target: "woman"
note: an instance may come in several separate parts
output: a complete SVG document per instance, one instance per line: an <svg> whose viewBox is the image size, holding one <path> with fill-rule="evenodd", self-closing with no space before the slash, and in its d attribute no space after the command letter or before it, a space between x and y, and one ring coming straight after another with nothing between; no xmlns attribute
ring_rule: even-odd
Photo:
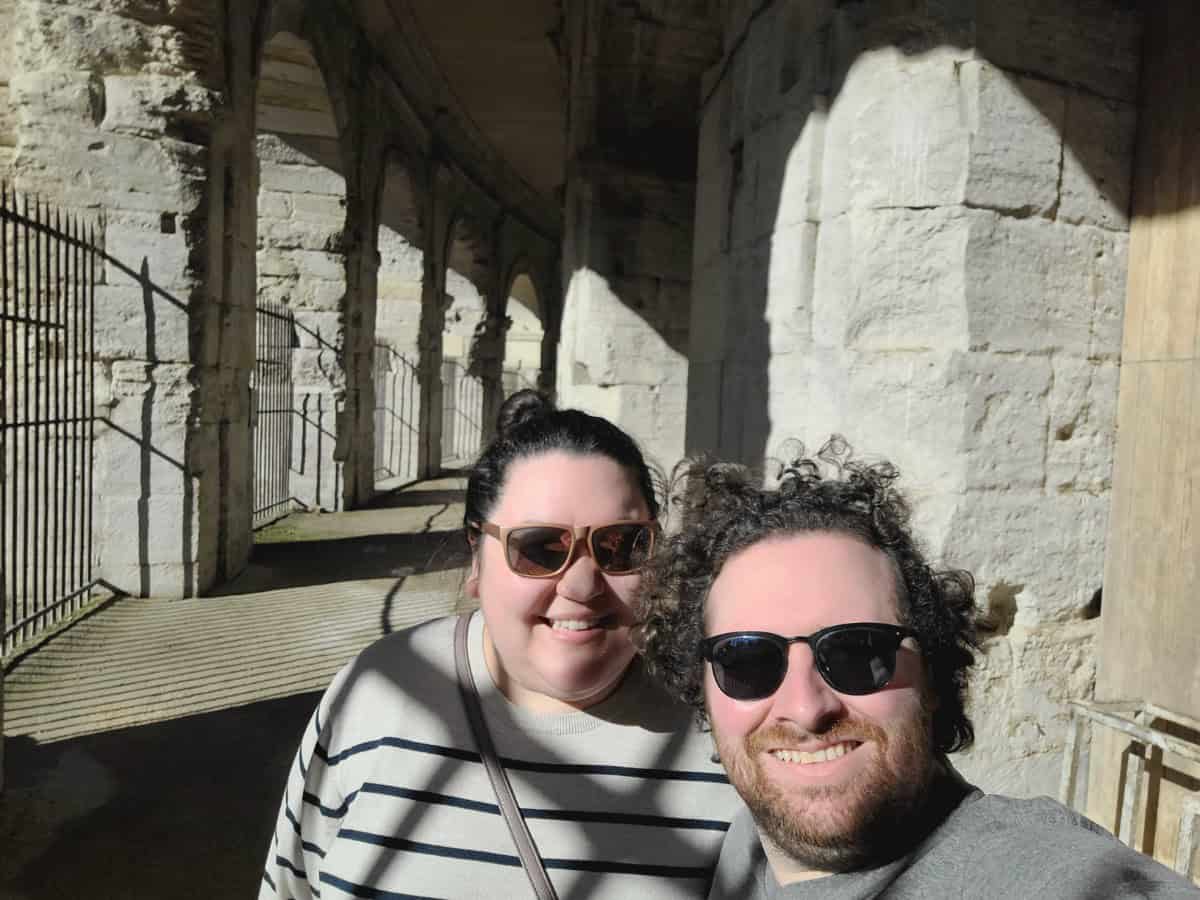
<svg viewBox="0 0 1200 900"><path fill-rule="evenodd" d="M466 682L477 688L484 720L550 881L561 897L612 898L703 897L736 800L712 754L711 739L695 730L688 713L646 678L630 639L632 597L640 582L639 567L653 547L658 509L648 468L633 439L609 422L575 410L555 411L537 392L523 391L510 397L499 414L498 435L469 473L464 524L473 559L465 590L481 604L465 631ZM318 706L290 774L259 897L528 897L535 893L497 800L466 711L455 667L455 619L441 619L386 637L367 649L338 675Z"/></svg>

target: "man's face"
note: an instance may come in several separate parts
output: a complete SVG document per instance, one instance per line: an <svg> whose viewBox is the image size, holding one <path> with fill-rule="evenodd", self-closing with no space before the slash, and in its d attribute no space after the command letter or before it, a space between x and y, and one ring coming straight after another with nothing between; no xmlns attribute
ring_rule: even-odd
<svg viewBox="0 0 1200 900"><path fill-rule="evenodd" d="M862 867L878 857L916 810L932 776L931 718L920 655L912 639L906 639L897 653L896 675L882 691L858 697L833 690L817 671L810 647L802 642L790 645L786 678L774 694L759 700L735 700L723 694L714 681L711 664L705 667L706 702L718 750L730 778L753 814L763 837L801 866L820 871L844 871ZM815 532L768 538L730 557L712 586L706 610L706 635L740 631L765 631L787 636L807 635L831 625L855 622L898 624L894 567L884 554L845 534Z"/></svg>

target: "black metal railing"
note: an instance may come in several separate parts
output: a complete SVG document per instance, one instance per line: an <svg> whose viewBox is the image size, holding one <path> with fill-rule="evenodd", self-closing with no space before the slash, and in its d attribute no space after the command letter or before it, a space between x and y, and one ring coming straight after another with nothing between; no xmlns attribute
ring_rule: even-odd
<svg viewBox="0 0 1200 900"><path fill-rule="evenodd" d="M376 482L397 479L407 482L416 480L418 473L418 456L420 433L420 386L418 370L415 364L386 343L375 342L374 373L376 405L375 420L374 478Z"/></svg>
<svg viewBox="0 0 1200 900"><path fill-rule="evenodd" d="M295 405L292 360L292 352L298 341L294 311L282 304L260 301L256 307L256 350L252 389L254 401L253 429L254 483L253 527L258 528L288 514L292 508L290 477Z"/></svg>
<svg viewBox="0 0 1200 900"><path fill-rule="evenodd" d="M460 362L454 359L444 359L442 367L443 391L443 405L442 450L443 462L453 461L459 463L473 461L480 451L482 434L483 385L481 379L469 373Z"/></svg>
<svg viewBox="0 0 1200 900"><path fill-rule="evenodd" d="M22 196L0 183L0 370L3 380L0 437L0 650L8 654L82 610L92 599L97 582L93 575L93 554L95 410L94 339L95 288L100 255L97 227Z"/></svg>

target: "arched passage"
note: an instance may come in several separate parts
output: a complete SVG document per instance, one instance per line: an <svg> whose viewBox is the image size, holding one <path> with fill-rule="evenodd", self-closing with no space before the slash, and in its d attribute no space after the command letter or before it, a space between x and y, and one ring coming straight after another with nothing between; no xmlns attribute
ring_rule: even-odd
<svg viewBox="0 0 1200 900"><path fill-rule="evenodd" d="M503 393L506 397L518 389L539 387L541 382L542 348L545 332L541 299L534 281L528 274L522 272L513 279L509 288L506 309L508 325L505 335L502 375Z"/></svg>
<svg viewBox="0 0 1200 900"><path fill-rule="evenodd" d="M425 234L421 213L421 201L406 163L398 153L389 154L385 163L380 202L378 294L373 355L375 394L375 436L374 487L378 491L413 481L418 477L420 435L423 424L420 412L419 343L423 283Z"/></svg>
<svg viewBox="0 0 1200 900"><path fill-rule="evenodd" d="M443 295L444 323L442 335L442 467L455 467L471 461L478 454L484 429L483 412L483 383L471 357L473 341L486 325L487 310L485 297L479 286L486 276L489 254L483 229L471 218L461 215L456 217L449 231L446 253L445 291Z"/></svg>
<svg viewBox="0 0 1200 900"><path fill-rule="evenodd" d="M341 307L347 288L342 238L345 225L346 185L339 152L337 128L329 93L309 42L291 32L280 31L266 43L259 82L256 145L259 164L254 435L254 518L257 526L297 508L337 510L342 506L342 471L334 456L337 417L346 386L341 350Z"/></svg>

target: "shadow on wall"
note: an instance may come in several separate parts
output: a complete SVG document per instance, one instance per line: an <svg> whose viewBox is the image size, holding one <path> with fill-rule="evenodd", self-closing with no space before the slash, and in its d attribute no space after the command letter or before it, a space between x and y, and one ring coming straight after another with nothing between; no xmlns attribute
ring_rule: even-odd
<svg viewBox="0 0 1200 900"><path fill-rule="evenodd" d="M983 210L1009 218L1127 230L1140 32L1134 3L1005 3L948 5L940 18L878 15L874 3L762 3L749 15L713 74L703 101L689 354L688 447L758 465L786 431L807 420L808 405L846 403L838 363L822 362L825 355L893 350L974 350L970 299L945 281L964 260L938 255L941 244L968 239L946 220ZM1005 277L968 257L966 279ZM823 367L830 373L826 384L812 383ZM1043 285L1029 284L1031 296L1047 295ZM946 329L943 315L960 319Z"/></svg>

